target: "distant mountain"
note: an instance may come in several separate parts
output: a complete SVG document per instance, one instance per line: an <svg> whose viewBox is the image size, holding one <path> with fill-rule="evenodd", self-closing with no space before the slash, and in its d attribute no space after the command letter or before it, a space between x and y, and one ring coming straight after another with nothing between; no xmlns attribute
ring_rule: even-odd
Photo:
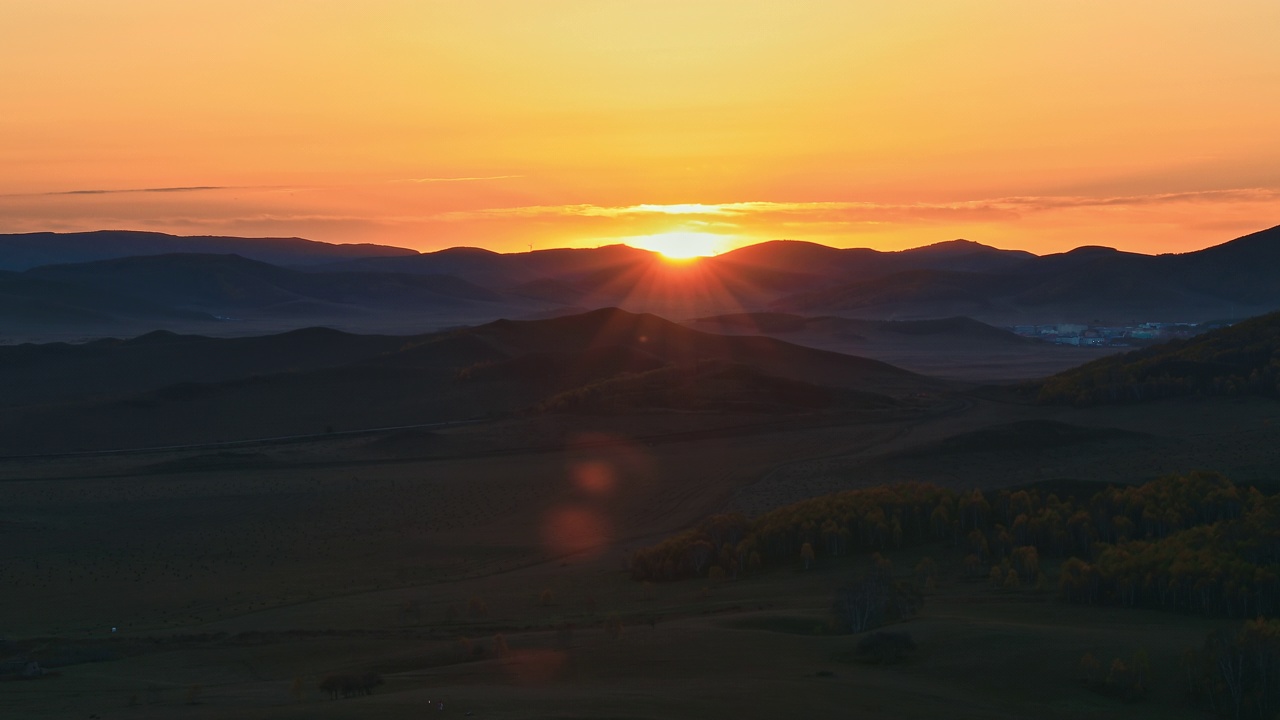
<svg viewBox="0 0 1280 720"><path fill-rule="evenodd" d="M986 344L1024 345L1031 341L1006 330L964 316L914 321L893 321L854 319L831 316L807 317L792 314L763 312L723 315L696 319L694 324L709 331L722 332L744 331L779 335L808 332L843 335L869 342L927 338L929 342L978 342Z"/></svg>
<svg viewBox="0 0 1280 720"><path fill-rule="evenodd" d="M916 269L955 269L979 271L1012 268L1034 256L1027 252L1000 250L968 241L956 240L900 252L881 252L864 248L838 249L808 242L779 240L748 246L696 263L702 273L723 285L767 291L789 291L822 283ZM657 254L619 244L590 249L563 249L501 254L473 248L457 248L407 257L364 258L325 266L326 270L377 270L426 274L442 273L453 274L485 286L505 289L519 286L542 287L550 280L571 288L581 294L608 294L610 285L630 290L662 269L664 275L680 275ZM624 291L615 289L611 298L622 297Z"/></svg>
<svg viewBox="0 0 1280 720"><path fill-rule="evenodd" d="M1009 271L1036 257L1029 252L1002 250L966 240L954 240L902 251L884 252L863 248L837 249L801 241L775 241L758 244L728 252L713 259L716 264L728 267L754 267L794 273L797 279L812 278L838 279L844 283L915 270L938 270L980 272L996 272ZM801 288L803 284L798 283L792 287Z"/></svg>
<svg viewBox="0 0 1280 720"><path fill-rule="evenodd" d="M246 312L305 316L336 312L388 308L402 311L502 301L502 296L456 277L360 272L312 273L291 270L235 255L172 254L113 259L79 264L46 266L28 270L23 276L129 296L154 303L224 315L240 315Z"/></svg>
<svg viewBox="0 0 1280 720"><path fill-rule="evenodd" d="M1229 242L1192 253L1157 257L1170 265L1189 290L1223 299L1246 306L1280 308L1280 231L1280 225Z"/></svg>
<svg viewBox="0 0 1280 720"><path fill-rule="evenodd" d="M64 326L93 327L109 333L115 325L146 323L197 322L213 321L213 316L203 312L174 309L163 304L106 289L90 287L22 274L0 271L0 322L7 331Z"/></svg>
<svg viewBox="0 0 1280 720"><path fill-rule="evenodd" d="M250 238L207 236L176 236L162 233L133 231L97 231L76 233L59 233L47 232L16 234L0 234L0 270L23 270L43 265L77 263L132 256L180 253L233 254L261 261L283 265L314 265L352 258L384 256L408 256L417 254L415 250L370 244L332 244L297 238Z"/></svg>
<svg viewBox="0 0 1280 720"><path fill-rule="evenodd" d="M634 264L652 262L655 253L622 245L610 245L592 249L553 249L516 253L498 253L478 248L462 247L408 256L371 257L327 264L319 269L326 271L372 271L432 275L446 274L456 276L486 287L505 289L540 280L573 278L597 272L619 272Z"/></svg>
<svg viewBox="0 0 1280 720"><path fill-rule="evenodd" d="M319 328L263 337L223 339L155 333L128 340L106 340L80 345L53 344L0 347L0 454L213 441L444 421L526 410L545 412L660 408L744 412L816 409L848 403L863 409L894 407L898 398L949 386L876 361L802 347L766 337L728 337L691 330L655 316L607 309L541 321L504 321L415 337L357 336Z"/></svg>
<svg viewBox="0 0 1280 720"><path fill-rule="evenodd" d="M1179 340L1095 361L1049 378L1034 386L1041 402L1087 405L1145 401L1180 395L1240 395L1249 394L1277 397L1280 393L1280 311L1251 319L1185 340Z"/></svg>
<svg viewBox="0 0 1280 720"><path fill-rule="evenodd" d="M614 307L677 319L760 312L884 320L912 320L966 316L991 325L1075 323L1130 325L1145 321L1194 322L1261 314L1280 307L1280 228L1273 228L1197 252L1150 256L1091 245L1044 257L957 240L896 252L833 248L801 241L770 241L694 262L674 263L652 252L616 245L590 249L559 249L507 254L461 247L430 253L372 246L337 246L294 239L179 238L148 233L0 236L0 260L8 248L61 247L112 254L149 248L143 256L32 268L29 277L104 291L170 308L237 317L251 314L294 326L322 322L356 330L367 320L379 332L420 332L426 328L476 324L497 318L543 317L572 309ZM82 304L14 298L0 314L46 317L65 326L105 322ZM204 244L240 247L244 254L152 253L156 248Z"/></svg>
<svg viewBox="0 0 1280 720"><path fill-rule="evenodd" d="M988 322L1013 323L1093 322L1125 324L1147 321L1204 321L1216 318L1258 315L1280 307L1280 230L1279 226L1196 252L1153 256L1121 252L1110 248L1084 247L1066 253L1026 259L1002 269L980 272L949 270L912 270L809 289L776 300L769 305L772 311L904 319L963 314Z"/></svg>

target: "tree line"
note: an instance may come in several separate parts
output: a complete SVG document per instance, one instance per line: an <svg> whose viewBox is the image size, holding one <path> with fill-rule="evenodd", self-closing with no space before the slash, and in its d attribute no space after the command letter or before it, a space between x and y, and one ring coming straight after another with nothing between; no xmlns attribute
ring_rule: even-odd
<svg viewBox="0 0 1280 720"><path fill-rule="evenodd" d="M1192 703L1226 717L1267 719L1276 717L1280 710L1280 620L1260 618L1246 622L1235 631L1220 629L1209 634L1202 648L1189 650L1184 657L1185 688Z"/></svg>
<svg viewBox="0 0 1280 720"><path fill-rule="evenodd" d="M631 555L629 565L634 580L661 581L713 576L737 577L770 567L808 565L823 558L941 543L964 549L966 574L982 578L990 566L1002 570L1002 582L1008 582L1008 571L1016 572L1016 582L1036 582L1042 574L1041 557L1063 559L1058 583L1061 596L1069 602L1147 607L1242 618L1275 614L1280 607L1280 498L1239 486L1219 474L1198 472L1162 478L1138 486L1108 487L1083 500L1032 489L958 492L930 484L910 483L855 490L804 500L749 520L740 514L712 515L693 528Z"/></svg>

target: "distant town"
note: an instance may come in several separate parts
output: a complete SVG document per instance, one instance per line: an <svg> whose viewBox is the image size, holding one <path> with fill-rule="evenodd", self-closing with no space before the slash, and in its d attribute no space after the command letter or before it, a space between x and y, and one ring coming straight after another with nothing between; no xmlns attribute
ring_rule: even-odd
<svg viewBox="0 0 1280 720"><path fill-rule="evenodd" d="M1146 322L1132 326L1112 326L1070 323L1004 326L1019 336L1035 339L1051 344L1090 347L1116 347L1143 346L1175 339L1188 338L1217 328L1229 326L1231 322L1216 321L1207 323L1167 322Z"/></svg>

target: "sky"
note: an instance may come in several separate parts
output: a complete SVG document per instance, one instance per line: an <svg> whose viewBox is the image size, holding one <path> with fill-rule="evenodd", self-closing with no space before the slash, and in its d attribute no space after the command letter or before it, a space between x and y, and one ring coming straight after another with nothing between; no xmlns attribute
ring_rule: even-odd
<svg viewBox="0 0 1280 720"><path fill-rule="evenodd" d="M1145 253L1188 252L1280 223L1280 4L1272 0L941 0L635 1L585 0L355 1L311 0L0 0L0 232L138 229L189 235L298 236L330 242L373 242L427 250L466 245L505 252L624 243L682 254L708 254L779 237L890 251L958 238L1041 253L1099 244Z"/></svg>

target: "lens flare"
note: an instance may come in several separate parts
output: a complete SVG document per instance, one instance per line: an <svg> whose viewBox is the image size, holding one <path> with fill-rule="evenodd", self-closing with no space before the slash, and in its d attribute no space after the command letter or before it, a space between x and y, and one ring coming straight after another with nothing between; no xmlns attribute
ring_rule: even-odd
<svg viewBox="0 0 1280 720"><path fill-rule="evenodd" d="M616 484L616 476L611 466L603 462L595 461L577 463L571 470L576 486L581 490L589 495L598 496L610 494Z"/></svg>
<svg viewBox="0 0 1280 720"><path fill-rule="evenodd" d="M602 514L584 506L565 506L552 510L546 517L543 528L544 546L555 556L585 554L593 557L601 552L603 544L608 540L608 530L606 522Z"/></svg>

